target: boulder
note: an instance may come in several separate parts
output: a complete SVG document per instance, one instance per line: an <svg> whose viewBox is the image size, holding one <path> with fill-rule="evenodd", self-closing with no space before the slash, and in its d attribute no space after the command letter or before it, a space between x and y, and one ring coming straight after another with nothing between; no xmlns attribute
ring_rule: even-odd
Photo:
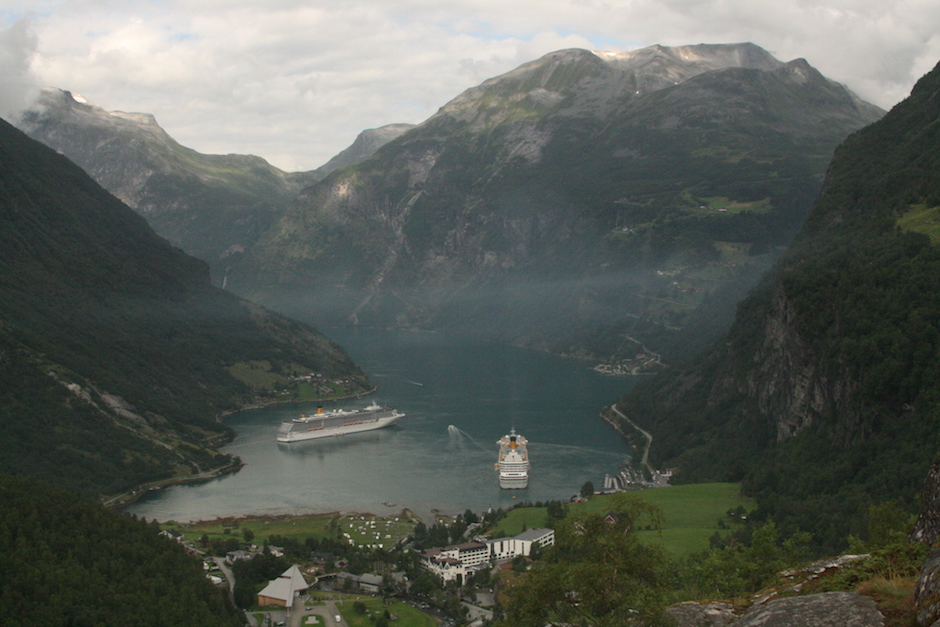
<svg viewBox="0 0 940 627"><path fill-rule="evenodd" d="M932 627L940 624L940 549L933 549L927 557L922 566L920 575L915 588L914 597L915 606L917 610L917 624L921 627Z"/></svg>
<svg viewBox="0 0 940 627"><path fill-rule="evenodd" d="M713 602L709 603L700 603L692 601L671 606L665 610L666 614L675 620L677 627L724 627L731 624L737 618L733 612L733 606L728 603Z"/></svg>
<svg viewBox="0 0 940 627"><path fill-rule="evenodd" d="M752 606L742 618L734 623L735 627L884 627L884 619L871 598L852 592L830 592L818 594L801 596L773 600L760 605Z"/></svg>

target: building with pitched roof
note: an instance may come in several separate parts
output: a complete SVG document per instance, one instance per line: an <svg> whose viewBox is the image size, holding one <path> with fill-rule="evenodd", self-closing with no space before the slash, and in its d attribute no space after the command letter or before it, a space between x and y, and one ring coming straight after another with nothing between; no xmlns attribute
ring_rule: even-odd
<svg viewBox="0 0 940 627"><path fill-rule="evenodd" d="M263 590L258 593L258 606L265 606L277 605L291 609L296 593L307 590L309 586L297 566L293 565L276 579L272 580Z"/></svg>

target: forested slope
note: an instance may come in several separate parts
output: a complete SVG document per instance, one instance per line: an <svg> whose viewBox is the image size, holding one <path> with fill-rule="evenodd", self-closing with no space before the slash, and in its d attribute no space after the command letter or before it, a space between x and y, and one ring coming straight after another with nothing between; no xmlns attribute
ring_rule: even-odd
<svg viewBox="0 0 940 627"><path fill-rule="evenodd" d="M822 194L786 256L739 307L737 319L727 339L683 366L634 390L619 405L656 435L652 454L658 463L678 466L682 479L742 479L747 490L759 498L761 516L775 518L788 532L799 527L814 533L820 546L840 547L849 532L862 533L868 505L893 500L912 508L930 462L937 453L940 422L940 245L937 226L940 215L940 69L934 69L885 118L850 136L835 153Z"/></svg>
<svg viewBox="0 0 940 627"><path fill-rule="evenodd" d="M128 516L116 514L61 489L55 489L39 481L0 475L0 606L0 624L128 626L229 626L242 624L223 591L214 587L204 575L200 561L188 555L180 543L158 535L156 529Z"/></svg>
<svg viewBox="0 0 940 627"><path fill-rule="evenodd" d="M280 372L311 371L346 379L346 394L367 391L369 383L342 350L313 329L272 313L211 286L206 264L183 253L155 235L143 219L98 186L74 164L0 120L0 398L0 472L37 475L84 491L109 493L147 480L194 474L233 463L208 448L228 431L218 419L220 412L235 409L264 391L232 376L234 366L245 363Z"/></svg>

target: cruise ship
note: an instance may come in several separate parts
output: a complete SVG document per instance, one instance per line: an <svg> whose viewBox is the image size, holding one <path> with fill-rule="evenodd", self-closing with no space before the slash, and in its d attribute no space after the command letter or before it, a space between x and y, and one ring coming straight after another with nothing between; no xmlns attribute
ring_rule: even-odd
<svg viewBox="0 0 940 627"><path fill-rule="evenodd" d="M306 415L302 414L293 420L282 422L277 431L277 441L286 443L305 440L343 435L377 429L392 425L405 414L389 407L381 407L376 402L363 409L349 410L334 410L324 412L322 407L318 407L316 414Z"/></svg>
<svg viewBox="0 0 940 627"><path fill-rule="evenodd" d="M499 458L495 468L498 470L500 487L504 489L522 489L527 488L529 464L527 450L527 440L521 435L517 435L514 428L509 433L496 442L499 446Z"/></svg>

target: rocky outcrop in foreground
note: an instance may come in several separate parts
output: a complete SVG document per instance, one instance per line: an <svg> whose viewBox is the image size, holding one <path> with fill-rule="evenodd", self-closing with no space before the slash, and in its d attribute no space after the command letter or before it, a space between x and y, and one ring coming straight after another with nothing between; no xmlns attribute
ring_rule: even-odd
<svg viewBox="0 0 940 627"><path fill-rule="evenodd" d="M934 549L928 556L921 568L921 572L915 588L914 600L917 611L917 624L922 627L932 627L940 624L940 549Z"/></svg>
<svg viewBox="0 0 940 627"><path fill-rule="evenodd" d="M914 601L917 612L917 625L924 627L932 627L940 624L940 548L934 548L929 554L922 565L920 574L914 592ZM930 545L935 544L940 536L940 459L932 464L925 480L922 495L922 510L909 536L910 542L920 542Z"/></svg>
<svg viewBox="0 0 940 627"><path fill-rule="evenodd" d="M872 598L853 592L829 592L825 593L777 599L753 606L740 618L733 614L731 605L724 603L711 603L707 604L685 603L670 608L666 611L680 627L758 627L883 627L884 621Z"/></svg>

